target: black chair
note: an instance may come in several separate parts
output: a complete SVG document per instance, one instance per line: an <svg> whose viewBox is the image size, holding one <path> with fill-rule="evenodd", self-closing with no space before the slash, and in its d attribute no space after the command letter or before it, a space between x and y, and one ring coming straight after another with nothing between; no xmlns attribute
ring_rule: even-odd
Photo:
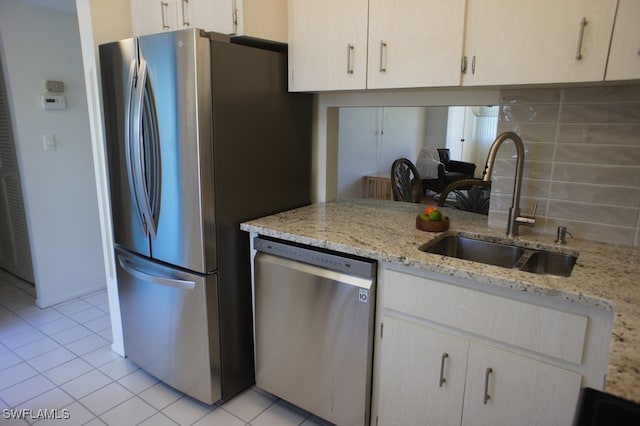
<svg viewBox="0 0 640 426"><path fill-rule="evenodd" d="M405 158L401 158L394 161L391 168L391 184L394 201L401 201L417 203L421 202L423 192L421 179L415 166L411 161Z"/></svg>
<svg viewBox="0 0 640 426"><path fill-rule="evenodd" d="M439 148L437 149L441 164L438 168L438 177L431 179L422 179L422 184L425 191L428 190L438 193L442 192L449 184L460 180L473 178L475 172L476 166L474 163L459 161L450 159L450 150L447 148Z"/></svg>
<svg viewBox="0 0 640 426"><path fill-rule="evenodd" d="M487 181L473 178L475 179L464 179L456 181L446 186L435 198L437 202L438 206L444 206L479 214L488 215L489 213L490 201L491 181Z"/></svg>

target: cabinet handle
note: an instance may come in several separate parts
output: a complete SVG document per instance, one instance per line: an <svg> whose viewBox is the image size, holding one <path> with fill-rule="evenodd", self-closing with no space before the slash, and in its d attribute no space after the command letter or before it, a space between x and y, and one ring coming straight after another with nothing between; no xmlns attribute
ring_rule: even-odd
<svg viewBox="0 0 640 426"><path fill-rule="evenodd" d="M379 71L383 73L386 72L386 54L385 56L386 51L387 43L381 40L380 43L380 56Z"/></svg>
<svg viewBox="0 0 640 426"><path fill-rule="evenodd" d="M467 56L463 56L461 63L461 70L462 74L466 74L467 70Z"/></svg>
<svg viewBox="0 0 640 426"><path fill-rule="evenodd" d="M189 0L182 0L182 16L183 26L190 26L190 23L188 19L188 4Z"/></svg>
<svg viewBox="0 0 640 426"><path fill-rule="evenodd" d="M472 74L475 75L476 62L476 58L475 54L472 58Z"/></svg>
<svg viewBox="0 0 640 426"><path fill-rule="evenodd" d="M238 30L239 18L239 14L236 0L234 0L232 6L233 10L232 15L232 19L233 29L232 34L237 34Z"/></svg>
<svg viewBox="0 0 640 426"><path fill-rule="evenodd" d="M575 58L577 62L583 59L582 51L582 47L583 39L585 28L587 24L587 18L583 17L580 22L580 30L579 34L578 45L576 54Z"/></svg>
<svg viewBox="0 0 640 426"><path fill-rule="evenodd" d="M441 360L440 377L439 381L439 385L441 388L446 381L446 379L444 376L444 371L446 359L450 356L446 352L442 354Z"/></svg>
<svg viewBox="0 0 640 426"><path fill-rule="evenodd" d="M352 44L348 44L347 47L347 74L352 74L354 73L353 62L353 55L354 47Z"/></svg>
<svg viewBox="0 0 640 426"><path fill-rule="evenodd" d="M170 29L170 27L167 23L166 15L168 8L168 2L162 1L161 2L161 10L162 24L162 28L165 29Z"/></svg>
<svg viewBox="0 0 640 426"><path fill-rule="evenodd" d="M489 380L489 376L493 373L493 369L489 367L489 368L486 369L485 374L484 397L483 400L485 406L490 398L491 398L488 392Z"/></svg>

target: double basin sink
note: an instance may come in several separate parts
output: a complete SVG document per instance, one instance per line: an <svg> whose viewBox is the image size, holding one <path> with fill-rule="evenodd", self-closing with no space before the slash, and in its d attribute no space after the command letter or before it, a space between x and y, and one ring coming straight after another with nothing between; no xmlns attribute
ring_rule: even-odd
<svg viewBox="0 0 640 426"><path fill-rule="evenodd" d="M568 254L552 251L526 248L502 242L497 242L467 237L460 235L448 235L436 241L424 244L419 249L425 252L508 268L516 269L537 274L552 275L564 277L570 276L577 259L577 255Z"/></svg>

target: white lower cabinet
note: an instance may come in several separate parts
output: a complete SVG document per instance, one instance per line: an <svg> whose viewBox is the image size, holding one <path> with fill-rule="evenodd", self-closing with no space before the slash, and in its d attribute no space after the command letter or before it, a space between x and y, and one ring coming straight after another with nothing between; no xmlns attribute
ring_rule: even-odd
<svg viewBox="0 0 640 426"><path fill-rule="evenodd" d="M512 426L525 425L572 425L581 386L581 375L545 363L479 344L471 344L469 350L462 426L483 425L508 425Z"/></svg>
<svg viewBox="0 0 640 426"><path fill-rule="evenodd" d="M407 273L382 266L378 272L378 291L371 424L381 426L391 425L478 426L572 425L581 389L584 385L602 390L608 365L608 357L613 321L612 312L560 300L443 276L402 267Z"/></svg>
<svg viewBox="0 0 640 426"><path fill-rule="evenodd" d="M383 338L381 348L380 399L378 413L378 425L460 425L461 421L468 347L468 342L463 340L411 322L388 316L384 320Z"/></svg>
<svg viewBox="0 0 640 426"><path fill-rule="evenodd" d="M579 396L581 381L581 375L548 364L476 343L412 322L386 315L383 321L383 337L381 343L381 357L380 388L378 408L378 425L414 425L421 424L438 426L505 425L571 425L575 406Z"/></svg>

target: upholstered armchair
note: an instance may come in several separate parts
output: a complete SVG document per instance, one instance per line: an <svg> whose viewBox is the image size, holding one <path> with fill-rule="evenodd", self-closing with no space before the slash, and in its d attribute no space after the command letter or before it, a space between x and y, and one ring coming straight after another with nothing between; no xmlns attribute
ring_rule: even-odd
<svg viewBox="0 0 640 426"><path fill-rule="evenodd" d="M434 173L422 176L422 181L423 189L426 193L427 189L439 194L449 184L459 180L473 178L477 166L473 163L459 161L450 159L450 151L446 148L438 148L437 151L440 162L437 166L437 177ZM420 161L419 159L418 169L420 172Z"/></svg>

